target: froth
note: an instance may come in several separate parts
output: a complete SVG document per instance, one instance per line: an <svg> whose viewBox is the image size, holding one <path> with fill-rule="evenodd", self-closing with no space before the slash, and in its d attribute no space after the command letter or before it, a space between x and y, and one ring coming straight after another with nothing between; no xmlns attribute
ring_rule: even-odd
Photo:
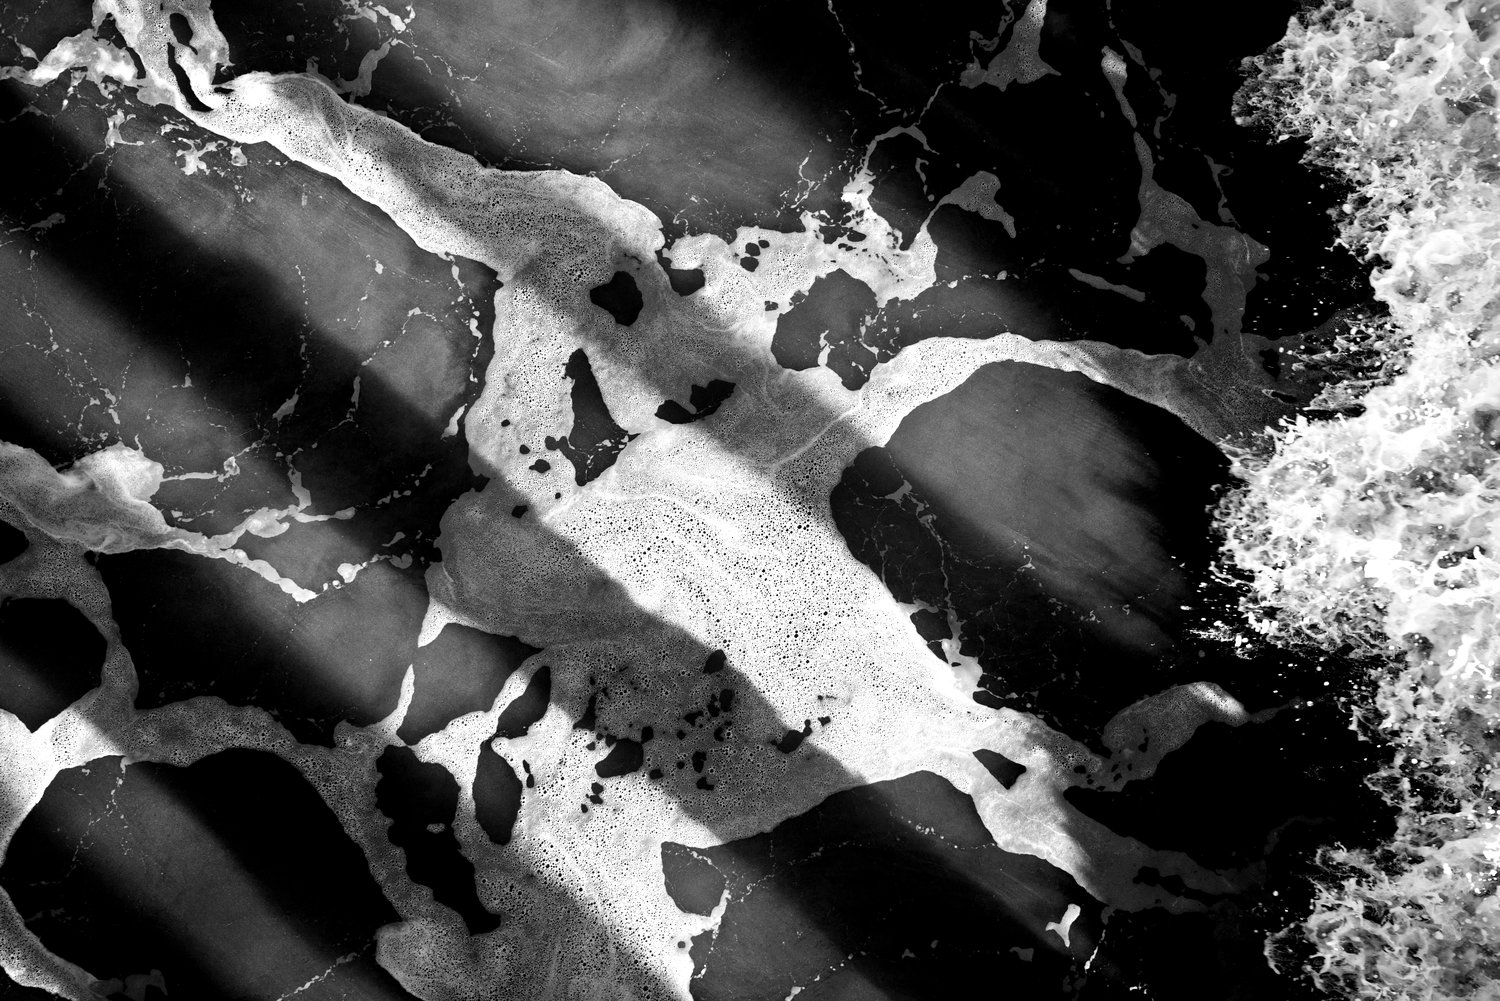
<svg viewBox="0 0 1500 1001"><path fill-rule="evenodd" d="M1375 260L1372 283L1391 320L1368 326L1406 354L1366 379L1339 398L1357 402L1364 412L1345 420L1287 425L1264 452L1240 457L1247 487L1233 495L1221 514L1233 558L1252 574L1252 598L1268 635L1391 658L1373 703L1396 759L1376 780L1401 811L1394 841L1378 852L1339 851L1332 858L1351 876L1320 888L1314 913L1299 931L1317 952L1311 971L1319 983L1364 998L1416 996L1435 999L1496 996L1493 958L1500 949L1500 932L1491 889L1500 873L1500 826L1495 822L1492 733L1500 723L1499 642L1493 609L1500 594L1500 469L1495 422L1500 398L1493 362L1500 349L1500 197L1497 193L1495 60L1500 53L1494 10L1487 4L1357 1L1293 23L1280 47L1259 63L1259 77L1243 96L1244 109L1281 131L1307 134L1312 160L1339 173L1353 188L1341 225L1345 241Z"/></svg>

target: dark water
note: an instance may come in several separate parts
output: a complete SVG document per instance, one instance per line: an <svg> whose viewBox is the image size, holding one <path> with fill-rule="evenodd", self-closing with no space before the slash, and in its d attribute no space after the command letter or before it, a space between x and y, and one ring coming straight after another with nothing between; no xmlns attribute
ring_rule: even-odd
<svg viewBox="0 0 1500 1001"><path fill-rule="evenodd" d="M836 794L808 813L784 822L770 833L705 849L664 844L663 863L668 890L683 910L705 914L727 892L728 904L718 928L692 939L694 997L703 999L784 997L795 988L814 998L963 996L977 992L1014 997L1060 996L1077 962L1091 955L1100 935L1101 908L1066 875L1041 860L997 849L966 796L932 773L921 773ZM1078 909L1066 943L1046 926L1063 918L1070 906Z"/></svg>
<svg viewBox="0 0 1500 1001"><path fill-rule="evenodd" d="M1227 469L1222 455L1170 415L1078 375L1023 364L1003 363L984 367L953 392L911 412L886 446L868 449L851 466L830 499L836 522L854 554L878 572L896 597L959 620L961 652L977 659L985 674L981 699L1036 712L1075 736L1084 736L1126 705L1179 681L1167 667L1211 556L1207 509Z"/></svg>

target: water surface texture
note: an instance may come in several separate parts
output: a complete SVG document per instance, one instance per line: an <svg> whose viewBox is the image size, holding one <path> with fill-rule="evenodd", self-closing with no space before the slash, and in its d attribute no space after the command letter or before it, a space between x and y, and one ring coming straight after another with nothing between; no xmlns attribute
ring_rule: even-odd
<svg viewBox="0 0 1500 1001"><path fill-rule="evenodd" d="M1235 123L1241 63L1282 38L1294 2L1213 11L1185 3L875 4L434 0L430 3L21 0L0 17L0 597L0 997L399 999L1290 999L1313 990L1264 941L1308 912L1319 848L1372 846L1390 834L1393 810L1363 783L1386 759L1347 724L1363 675L1342 657L1277 650L1238 626L1211 517L1239 443L1311 402L1318 383L1282 350L1370 305L1366 266L1335 239L1338 191L1300 159L1305 147Z"/></svg>

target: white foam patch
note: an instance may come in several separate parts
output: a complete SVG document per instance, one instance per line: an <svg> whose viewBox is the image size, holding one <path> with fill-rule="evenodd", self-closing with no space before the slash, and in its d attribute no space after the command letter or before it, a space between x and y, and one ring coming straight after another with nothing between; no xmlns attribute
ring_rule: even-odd
<svg viewBox="0 0 1500 1001"><path fill-rule="evenodd" d="M1068 904L1064 914L1057 922L1048 922L1045 928L1045 932L1056 934L1064 948L1068 948L1070 944L1070 934L1072 924L1081 913L1081 907L1076 904Z"/></svg>
<svg viewBox="0 0 1500 1001"><path fill-rule="evenodd" d="M1111 765L1130 764L1129 781L1149 778L1163 757L1185 745L1202 725L1211 721L1238 727L1253 719L1241 704L1216 684L1200 682L1175 687L1137 702L1116 714L1102 732L1102 743L1111 753Z"/></svg>
<svg viewBox="0 0 1500 1001"><path fill-rule="evenodd" d="M28 70L17 67L0 67L0 79L15 79L32 86L44 86L59 78L63 73L76 69L82 69L86 78L96 83L125 80L134 77L135 67L128 53L98 38L92 28L59 41L39 62L38 67ZM112 132L120 123L110 123Z"/></svg>
<svg viewBox="0 0 1500 1001"><path fill-rule="evenodd" d="M1011 35L1006 47L993 57L987 65L982 65L977 61L965 70L960 83L969 88L987 85L1004 90L1013 83L1029 84L1049 75L1059 75L1057 71L1042 59L1039 52L1040 39L1047 12L1047 0L1028 0L1021 16L1013 21ZM1018 6L1020 0L1016 0L1011 7ZM998 37L990 47L998 45Z"/></svg>

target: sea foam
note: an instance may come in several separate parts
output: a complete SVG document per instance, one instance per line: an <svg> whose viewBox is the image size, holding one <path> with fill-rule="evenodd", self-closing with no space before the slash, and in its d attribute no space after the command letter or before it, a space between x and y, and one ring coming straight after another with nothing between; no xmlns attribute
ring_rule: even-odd
<svg viewBox="0 0 1500 1001"><path fill-rule="evenodd" d="M1500 732L1496 599L1500 596L1500 383L1494 361L1500 350L1500 140L1496 137L1500 7L1478 2L1356 0L1324 7L1291 24L1283 43L1259 61L1242 99L1249 116L1281 133L1307 136L1311 161L1332 171L1347 188L1341 239L1375 263L1371 284L1390 315L1370 317L1361 334L1323 360L1352 381L1325 396L1354 416L1286 425L1272 437L1270 450L1241 454L1237 469L1247 482L1219 512L1232 558L1251 575L1252 613L1267 635L1390 659L1375 698L1376 719L1396 758L1374 781L1402 811L1394 840L1376 852L1330 852L1330 874L1301 933L1317 952L1310 971L1321 986L1361 998L1500 998L1500 826L1497 822L1496 734Z"/></svg>

